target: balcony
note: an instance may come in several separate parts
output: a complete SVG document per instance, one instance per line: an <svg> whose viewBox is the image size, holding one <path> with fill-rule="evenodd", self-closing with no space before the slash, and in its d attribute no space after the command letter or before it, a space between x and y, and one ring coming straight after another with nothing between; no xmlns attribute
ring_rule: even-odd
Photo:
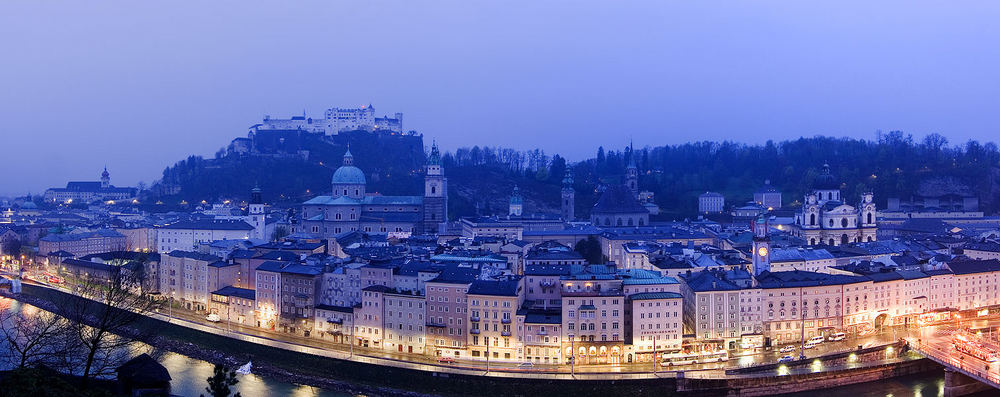
<svg viewBox="0 0 1000 397"><path fill-rule="evenodd" d="M470 319L470 321L474 322L478 322L480 321L480 317L478 316L472 316Z"/></svg>
<svg viewBox="0 0 1000 397"><path fill-rule="evenodd" d="M470 334L472 334L476 335L480 334L480 329L470 329Z"/></svg>
<svg viewBox="0 0 1000 397"><path fill-rule="evenodd" d="M544 330L540 330L536 333L539 335L548 335L548 331Z"/></svg>
<svg viewBox="0 0 1000 397"><path fill-rule="evenodd" d="M511 332L507 331L502 331L501 334L502 336L507 337L511 336Z"/></svg>
<svg viewBox="0 0 1000 397"><path fill-rule="evenodd" d="M431 327L444 328L448 326L446 324L433 322L428 321L427 323L426 321L426 326Z"/></svg>
<svg viewBox="0 0 1000 397"><path fill-rule="evenodd" d="M501 320L502 325L503 324L509 324L511 323L511 319L509 318L505 318Z"/></svg>

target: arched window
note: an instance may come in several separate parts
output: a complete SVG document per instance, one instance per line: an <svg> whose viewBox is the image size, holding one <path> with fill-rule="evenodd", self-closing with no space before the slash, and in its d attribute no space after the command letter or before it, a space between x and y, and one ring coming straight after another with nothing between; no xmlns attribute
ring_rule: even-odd
<svg viewBox="0 0 1000 397"><path fill-rule="evenodd" d="M830 227L833 227L834 225L834 221L833 219L829 219L829 223L828 221Z"/></svg>
<svg viewBox="0 0 1000 397"><path fill-rule="evenodd" d="M868 224L872 224L873 222L873 216L871 212L870 211L867 215L867 222Z"/></svg>
<svg viewBox="0 0 1000 397"><path fill-rule="evenodd" d="M870 236L868 236L867 239L868 242L872 242L873 240L874 239Z"/></svg>
<svg viewBox="0 0 1000 397"><path fill-rule="evenodd" d="M816 240L817 239L814 238L810 239L810 245L816 245Z"/></svg>
<svg viewBox="0 0 1000 397"><path fill-rule="evenodd" d="M814 214L810 214L810 220L809 224L812 225L816 225L816 214L812 213Z"/></svg>
<svg viewBox="0 0 1000 397"><path fill-rule="evenodd" d="M436 186L431 186L431 193L434 194L436 193Z"/></svg>
<svg viewBox="0 0 1000 397"><path fill-rule="evenodd" d="M630 226L633 226L633 219L631 218L629 218L627 223L629 227Z"/></svg>
<svg viewBox="0 0 1000 397"><path fill-rule="evenodd" d="M849 238L847 234L843 234L841 238L841 244L846 244L849 242Z"/></svg>
<svg viewBox="0 0 1000 397"><path fill-rule="evenodd" d="M605 218L604 223L605 226L610 226L610 218Z"/></svg>
<svg viewBox="0 0 1000 397"><path fill-rule="evenodd" d="M848 222L847 218L842 218L842 223L841 221L842 227L846 228L848 226Z"/></svg>
<svg viewBox="0 0 1000 397"><path fill-rule="evenodd" d="M834 246L835 244L835 240L832 238L829 239L829 244L830 246Z"/></svg>
<svg viewBox="0 0 1000 397"><path fill-rule="evenodd" d="M622 226L622 221L619 217L616 221L616 225L618 226Z"/></svg>

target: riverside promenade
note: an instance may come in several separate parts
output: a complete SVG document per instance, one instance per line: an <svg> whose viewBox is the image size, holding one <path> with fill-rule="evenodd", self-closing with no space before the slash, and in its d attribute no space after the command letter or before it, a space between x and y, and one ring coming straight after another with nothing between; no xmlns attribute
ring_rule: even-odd
<svg viewBox="0 0 1000 397"><path fill-rule="evenodd" d="M365 350L347 351L228 329L225 324L207 324L161 313L148 313L147 317L164 330L183 329L188 331L184 337L191 343L233 354L257 352L254 362L266 362L272 358L292 356L294 361L309 362L319 376L328 376L349 381L359 381L433 394L449 394L472 387L500 388L502 394L518 394L541 391L555 395L572 395L579 392L626 391L639 395L751 395L769 388L786 392L813 390L827 384L816 381L835 374L839 385L871 381L886 377L908 375L940 368L919 356L879 357L845 365L830 365L819 368L800 368L796 363L784 368L743 368L737 373L722 368L656 372L650 371L589 372L584 365L582 371L570 373L533 369L488 368L478 365L444 365L434 362L414 362ZM27 284L24 294L61 299L82 299L63 290L37 284ZM823 356L809 359L822 360Z"/></svg>

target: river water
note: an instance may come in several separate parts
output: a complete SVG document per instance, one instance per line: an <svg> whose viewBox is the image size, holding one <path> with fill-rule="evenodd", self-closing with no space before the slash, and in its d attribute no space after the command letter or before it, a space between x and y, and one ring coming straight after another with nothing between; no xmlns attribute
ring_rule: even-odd
<svg viewBox="0 0 1000 397"><path fill-rule="evenodd" d="M198 396L206 393L207 379L213 374L214 364L172 352L166 352L160 355L159 361L169 372L172 379L171 384L171 394L179 396ZM240 392L243 397L275 396L312 397L344 397L350 395L316 388L310 386L294 384L252 374L238 375L239 383L233 387L233 392ZM32 311L38 309L33 306L14 300L6 298L0 298L0 310ZM141 343L136 350L143 351L151 351L152 347ZM0 364L0 369L9 369L11 365L5 362Z"/></svg>

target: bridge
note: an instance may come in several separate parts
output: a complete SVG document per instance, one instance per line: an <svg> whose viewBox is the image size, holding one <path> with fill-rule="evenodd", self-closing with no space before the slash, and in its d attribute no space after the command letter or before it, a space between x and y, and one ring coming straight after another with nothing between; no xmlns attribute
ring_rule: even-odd
<svg viewBox="0 0 1000 397"><path fill-rule="evenodd" d="M996 361L990 362L974 355L959 351L955 347L952 341L958 328L931 328L930 334L915 340L909 340L910 348L943 366L945 371L944 397L957 397L992 389L1000 389L1000 362ZM998 351L996 344L986 344L985 347L995 355Z"/></svg>

